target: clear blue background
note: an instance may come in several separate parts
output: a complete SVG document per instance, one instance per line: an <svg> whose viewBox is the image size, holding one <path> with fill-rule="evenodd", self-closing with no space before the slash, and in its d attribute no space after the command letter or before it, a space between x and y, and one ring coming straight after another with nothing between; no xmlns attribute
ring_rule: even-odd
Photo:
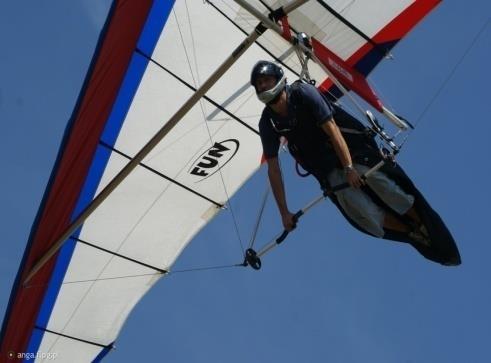
<svg viewBox="0 0 491 363"><path fill-rule="evenodd" d="M162 361L175 362L455 362L491 362L491 319L489 210L490 147L490 86L489 63L491 52L490 2L483 0L469 2L450 0L443 3L394 50L395 59L377 68L371 79L385 101L410 120L416 121L443 85L441 92L421 119L398 159L450 228L461 250L463 264L456 268L448 268L426 261L408 246L370 238L352 229L328 201L306 216L285 244L265 257L261 272L242 268L173 274L161 280L136 307L124 327L108 362ZM0 145L0 223L2 252L0 256L0 311L3 315L28 235L55 159L64 128L73 108L109 6L109 1L70 0L4 2L0 3L0 122L2 134ZM185 251L175 266L175 270L240 262L241 250L230 221L230 213L223 213L210 224ZM265 185L263 170L239 192L232 202L243 244L247 244ZM291 210L297 209L319 193L314 182L301 180L292 173L292 161L287 156L283 161ZM266 242L281 229L274 203L270 198L259 234L259 242ZM487 25L452 76L452 71L483 25Z"/></svg>

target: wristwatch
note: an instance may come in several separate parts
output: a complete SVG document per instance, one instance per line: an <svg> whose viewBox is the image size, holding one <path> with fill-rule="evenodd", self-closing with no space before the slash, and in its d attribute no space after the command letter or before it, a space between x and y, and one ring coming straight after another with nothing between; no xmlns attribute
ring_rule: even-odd
<svg viewBox="0 0 491 363"><path fill-rule="evenodd" d="M350 164L344 167L344 171L347 175L350 171L351 172L355 170L352 164Z"/></svg>

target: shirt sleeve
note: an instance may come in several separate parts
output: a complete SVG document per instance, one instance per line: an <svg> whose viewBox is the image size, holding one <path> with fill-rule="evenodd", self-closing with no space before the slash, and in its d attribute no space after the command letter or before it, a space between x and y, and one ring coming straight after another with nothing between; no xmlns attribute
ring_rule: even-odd
<svg viewBox="0 0 491 363"><path fill-rule="evenodd" d="M300 88L300 92L302 97L302 101L305 107L309 109L310 113L311 111L316 125L319 126L332 119L333 117L333 109L327 100L320 93L313 85L307 84L302 84Z"/></svg>
<svg viewBox="0 0 491 363"><path fill-rule="evenodd" d="M270 159L278 156L278 152L280 144L280 138L273 129L267 112L263 112L259 124L259 131L262 144L263 148L263 152L266 159Z"/></svg>

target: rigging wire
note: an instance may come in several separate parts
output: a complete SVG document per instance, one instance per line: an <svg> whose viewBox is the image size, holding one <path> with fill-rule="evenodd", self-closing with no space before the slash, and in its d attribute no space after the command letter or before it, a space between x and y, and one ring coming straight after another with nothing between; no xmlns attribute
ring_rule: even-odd
<svg viewBox="0 0 491 363"><path fill-rule="evenodd" d="M62 282L61 285L67 285L92 282L91 283L114 280L136 278L142 277L161 276L169 276L174 274L191 272L195 272L217 270L221 270L230 268L235 267L243 267L243 263L235 263L237 264L220 265L192 268L177 270L173 270L162 272L158 272L139 274L130 275L118 276L103 278L90 279L78 280ZM25 286L26 289L31 288L35 288L48 286L50 284L47 283L43 284L29 284Z"/></svg>
<svg viewBox="0 0 491 363"><path fill-rule="evenodd" d="M61 283L61 285L67 285L92 282L92 283L102 281L114 280L132 278L140 277L155 276L159 276L166 275L169 273L154 272L152 273L140 274L130 275L118 276L103 278L88 279L80 280L66 281ZM32 288L37 287L48 286L49 284L47 283L45 284L29 284L24 287L28 288Z"/></svg>
<svg viewBox="0 0 491 363"><path fill-rule="evenodd" d="M195 77L190 59L186 46L180 24L175 9L173 11L174 16L180 36L183 48L186 58L188 66L195 89L196 87L197 89L200 83L197 67L197 64L195 48L194 43L195 43L190 20L190 16L189 11L187 5L187 1L185 1L187 15L191 38L192 40L192 47L196 68L196 78ZM206 115L203 104L203 100L200 98L199 103L203 117L206 122ZM198 77L198 83L196 80Z"/></svg>
<svg viewBox="0 0 491 363"><path fill-rule="evenodd" d="M220 176L221 182L223 186L224 191L227 202L225 204L230 211L231 216L233 221L235 233L243 254L245 253L245 251L238 226L238 222L232 207L229 194L227 190L225 182L221 169L219 169L218 173ZM185 44L184 39L175 10L173 10L183 46L187 62L195 88L199 86L199 73L196 66L196 76L198 79L198 83L192 70L192 65ZM193 52L195 64L197 65L196 49L195 42L194 34L192 29L191 18L186 0L185 2L187 19L188 19L188 24L190 31ZM210 143L213 145L213 139L212 134L207 121L206 120L206 113L202 103L200 99L200 106L202 114L205 127L206 127Z"/></svg>
<svg viewBox="0 0 491 363"><path fill-rule="evenodd" d="M491 21L491 18L488 18L476 34L462 55L458 60L448 75L442 83L431 99L421 113L414 124L415 128L422 120L434 103L438 98L458 69L463 62L466 57L475 45ZM409 135L406 135L401 145L401 147L407 142Z"/></svg>
<svg viewBox="0 0 491 363"><path fill-rule="evenodd" d="M243 265L241 264L231 264L229 265L221 265L206 267L202 267L186 269L170 271L169 272L168 274L170 275L178 273L195 272L206 271L213 270L217 270L228 269L234 267L243 267Z"/></svg>
<svg viewBox="0 0 491 363"><path fill-rule="evenodd" d="M265 190L263 196L260 209L256 219L256 222L254 227L252 236L249 244L249 248L252 248L255 242L257 235L258 230L261 222L266 203L270 190L270 185L269 181L267 181Z"/></svg>

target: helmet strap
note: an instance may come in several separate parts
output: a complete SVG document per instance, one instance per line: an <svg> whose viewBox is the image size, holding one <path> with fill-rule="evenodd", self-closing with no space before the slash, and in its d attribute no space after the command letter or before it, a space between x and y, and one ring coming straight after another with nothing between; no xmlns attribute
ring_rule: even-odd
<svg viewBox="0 0 491 363"><path fill-rule="evenodd" d="M274 103L278 98L281 94L286 85L286 77L284 74L282 77L277 83L274 87L269 90L259 93L257 95L260 101L268 105Z"/></svg>

